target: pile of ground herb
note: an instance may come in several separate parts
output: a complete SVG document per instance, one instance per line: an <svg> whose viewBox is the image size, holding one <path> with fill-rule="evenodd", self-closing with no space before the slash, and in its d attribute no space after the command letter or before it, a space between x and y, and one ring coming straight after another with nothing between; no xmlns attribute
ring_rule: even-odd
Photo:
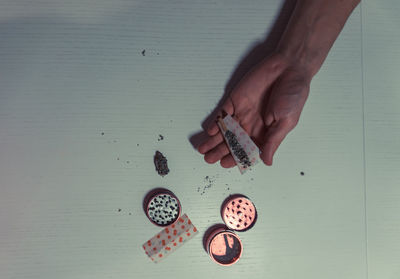
<svg viewBox="0 0 400 279"><path fill-rule="evenodd" d="M201 195L205 194L207 189L208 189L215 185L214 184L216 180L219 176L218 173L217 175L211 176L205 176L204 181L205 185L204 185L201 193L200 190L201 192L201 187L199 187L197 188L197 192L200 192L200 196Z"/></svg>
<svg viewBox="0 0 400 279"><path fill-rule="evenodd" d="M245 168L250 167L251 163L247 154L238 141L236 135L230 131L228 129L225 133L225 137L228 143L234 154L238 159L241 165Z"/></svg>
<svg viewBox="0 0 400 279"><path fill-rule="evenodd" d="M157 171L159 175L164 176L168 174L169 173L169 169L167 164L167 160L166 157L164 157L162 153L158 151L157 150L154 156L154 162L156 170Z"/></svg>

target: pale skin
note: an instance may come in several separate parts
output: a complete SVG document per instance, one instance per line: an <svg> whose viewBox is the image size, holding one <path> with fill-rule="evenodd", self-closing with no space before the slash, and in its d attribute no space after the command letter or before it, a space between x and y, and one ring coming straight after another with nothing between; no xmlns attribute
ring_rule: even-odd
<svg viewBox="0 0 400 279"><path fill-rule="evenodd" d="M360 0L298 0L289 22L275 51L262 60L249 72L244 77L232 91L220 109L235 117L259 147L261 152L260 157L266 165L272 165L274 155L278 148L289 132L293 130L298 122L305 103L309 94L311 80L316 75L348 18ZM211 164L220 161L221 166L227 168L234 167L236 164L215 121L214 121L205 129L209 136L198 148L199 153L204 154L205 161Z"/></svg>

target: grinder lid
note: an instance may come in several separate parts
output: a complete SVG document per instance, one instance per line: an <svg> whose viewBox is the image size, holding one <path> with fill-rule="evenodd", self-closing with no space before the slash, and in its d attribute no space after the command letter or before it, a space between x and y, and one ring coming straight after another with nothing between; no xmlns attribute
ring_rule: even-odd
<svg viewBox="0 0 400 279"><path fill-rule="evenodd" d="M251 228L255 224L257 217L257 212L254 204L246 197L242 195L233 195L226 199L222 206L221 211L222 218L227 227L233 230L238 231L245 231Z"/></svg>
<svg viewBox="0 0 400 279"><path fill-rule="evenodd" d="M145 203L144 207L146 214L150 221L156 225L161 226L167 226L175 222L179 217L181 213L181 206L179 201L177 197L170 191L166 189L160 189L160 188L152 191L145 199Z"/></svg>

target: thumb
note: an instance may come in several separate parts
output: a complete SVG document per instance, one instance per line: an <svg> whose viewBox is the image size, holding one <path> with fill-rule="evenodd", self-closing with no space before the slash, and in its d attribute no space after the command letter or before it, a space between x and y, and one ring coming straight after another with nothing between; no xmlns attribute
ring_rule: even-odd
<svg viewBox="0 0 400 279"><path fill-rule="evenodd" d="M279 122L274 122L271 126L267 127L267 130L264 136L264 139L262 147L262 152L260 156L263 161L266 165L271 166L273 162L273 157L276 151L290 130L288 125L283 121L277 121Z"/></svg>
<svg viewBox="0 0 400 279"><path fill-rule="evenodd" d="M274 121L274 116L272 114L268 114L265 118L265 126L267 126L267 127L271 125Z"/></svg>

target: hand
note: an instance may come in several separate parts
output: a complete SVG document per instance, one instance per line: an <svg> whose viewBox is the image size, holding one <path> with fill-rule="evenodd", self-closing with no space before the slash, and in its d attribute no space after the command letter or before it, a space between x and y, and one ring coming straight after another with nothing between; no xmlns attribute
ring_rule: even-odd
<svg viewBox="0 0 400 279"><path fill-rule="evenodd" d="M261 158L266 165L272 165L273 157L280 144L289 132L297 125L302 110L308 96L311 79L311 74L306 67L299 65L280 54L276 53L264 60L246 75L229 95L221 109L235 118L255 142L261 150ZM197 148L204 156L205 162L212 163L220 161L221 166L228 168L235 166L236 164L215 121L205 129L210 137Z"/></svg>

